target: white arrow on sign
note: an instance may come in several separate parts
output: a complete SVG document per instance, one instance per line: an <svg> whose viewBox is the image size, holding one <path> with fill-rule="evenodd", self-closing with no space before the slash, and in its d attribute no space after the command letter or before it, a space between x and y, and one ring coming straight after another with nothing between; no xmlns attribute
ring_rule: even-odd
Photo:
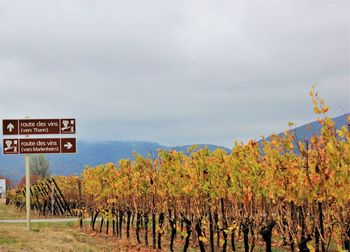
<svg viewBox="0 0 350 252"><path fill-rule="evenodd" d="M14 130L15 126L11 123L10 123L7 125L7 129L10 131L8 132L12 132Z"/></svg>
<svg viewBox="0 0 350 252"><path fill-rule="evenodd" d="M66 147L68 150L71 149L73 145L69 142L68 142L63 146Z"/></svg>

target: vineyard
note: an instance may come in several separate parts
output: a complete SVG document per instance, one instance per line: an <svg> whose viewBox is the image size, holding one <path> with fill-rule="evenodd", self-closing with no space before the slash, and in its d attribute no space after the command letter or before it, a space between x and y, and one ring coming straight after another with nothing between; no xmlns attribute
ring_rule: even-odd
<svg viewBox="0 0 350 252"><path fill-rule="evenodd" d="M80 226L84 225L83 218L89 217L91 230L119 238L134 239L145 248L162 249L166 251L187 251L191 248L201 251L255 251L258 245L269 251L276 247L292 251L345 251L350 249L350 140L349 125L345 125L340 129L335 129L333 121L326 115L328 107L313 89L310 94L314 103L314 110L322 127L321 134L312 136L308 141L299 141L291 129L280 135L273 135L258 142L236 143L230 153L220 149L211 152L206 148L189 148L187 153L172 151L159 150L156 156L143 157L135 152L133 160L120 160L118 164L109 163L95 167L86 167L80 176L60 176L39 182L32 187L32 207L42 215L51 213L55 215L73 215L81 217ZM9 202L21 207L25 204L24 191L18 189L11 193Z"/></svg>

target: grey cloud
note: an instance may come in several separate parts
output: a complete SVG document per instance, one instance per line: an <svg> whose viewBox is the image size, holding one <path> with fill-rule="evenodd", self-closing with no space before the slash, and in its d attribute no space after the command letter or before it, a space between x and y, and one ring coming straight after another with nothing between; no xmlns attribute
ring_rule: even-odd
<svg viewBox="0 0 350 252"><path fill-rule="evenodd" d="M0 1L0 85L1 91L0 114L4 117L50 117L75 116L80 122L79 137L87 139L150 140L168 144L211 143L231 146L234 139L255 138L285 129L289 120L302 124L315 119L308 92L314 83L331 107L330 116L342 114L339 105L349 112L349 1L344 1L184 1L79 1L42 1L29 0L24 2Z"/></svg>

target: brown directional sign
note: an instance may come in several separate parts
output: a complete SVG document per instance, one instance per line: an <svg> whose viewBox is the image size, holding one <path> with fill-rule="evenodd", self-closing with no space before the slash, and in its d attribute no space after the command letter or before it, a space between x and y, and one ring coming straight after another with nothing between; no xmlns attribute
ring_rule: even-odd
<svg viewBox="0 0 350 252"><path fill-rule="evenodd" d="M76 153L76 139L74 138L61 138L61 153Z"/></svg>
<svg viewBox="0 0 350 252"><path fill-rule="evenodd" d="M53 120L47 119L26 119L22 120L19 120L19 134L22 135L46 134L59 134L60 132L60 120L58 119L51 119Z"/></svg>
<svg viewBox="0 0 350 252"><path fill-rule="evenodd" d="M76 132L76 128L75 119L60 119L60 133L63 134L75 134Z"/></svg>
<svg viewBox="0 0 350 252"><path fill-rule="evenodd" d="M3 146L2 144L3 150L3 154L19 154L19 139L3 139Z"/></svg>
<svg viewBox="0 0 350 252"><path fill-rule="evenodd" d="M71 119L7 119L3 120L3 135L32 135L53 134L76 134L76 123L75 119L69 118Z"/></svg>
<svg viewBox="0 0 350 252"><path fill-rule="evenodd" d="M60 153L60 138L51 138L33 139L28 138L24 139L20 139L19 148L20 154L35 154L48 153L46 154L53 153Z"/></svg>
<svg viewBox="0 0 350 252"><path fill-rule="evenodd" d="M3 120L3 135L18 135L18 120L16 119L5 119L7 120Z"/></svg>
<svg viewBox="0 0 350 252"><path fill-rule="evenodd" d="M24 138L22 139L3 139L3 154L49 154L70 153L76 153L76 138Z"/></svg>

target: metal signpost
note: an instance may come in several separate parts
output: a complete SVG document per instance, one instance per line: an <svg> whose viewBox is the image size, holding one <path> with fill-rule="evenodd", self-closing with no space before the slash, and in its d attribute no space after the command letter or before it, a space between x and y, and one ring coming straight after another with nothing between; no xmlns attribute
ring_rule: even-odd
<svg viewBox="0 0 350 252"><path fill-rule="evenodd" d="M11 136L16 138L4 138L3 141L2 150L4 155L8 155L25 154L26 186L26 208L27 226L28 230L31 230L30 214L30 163L29 158L30 154L57 154L76 153L77 147L76 138L29 138L29 135L71 134L76 134L76 120L71 118L65 119L3 119L2 124L3 136ZM27 138L19 138L17 137L24 134Z"/></svg>

